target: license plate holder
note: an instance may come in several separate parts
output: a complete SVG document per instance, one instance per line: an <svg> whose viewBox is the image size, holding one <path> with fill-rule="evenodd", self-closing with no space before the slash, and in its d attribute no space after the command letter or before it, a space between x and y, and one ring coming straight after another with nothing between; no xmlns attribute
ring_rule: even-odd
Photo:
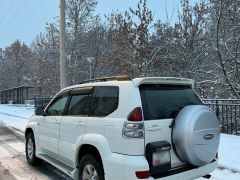
<svg viewBox="0 0 240 180"><path fill-rule="evenodd" d="M158 141L156 142L148 143L146 146L146 150L145 155L147 160L149 164L150 170L150 174L154 176L155 175L157 175L161 173L164 173L171 169L171 152L170 154L171 149L171 145L169 142L165 141Z"/></svg>
<svg viewBox="0 0 240 180"><path fill-rule="evenodd" d="M152 166L157 167L155 166L159 166L161 165L170 163L171 159L170 161L170 155L169 151L159 151L157 152L153 152L152 159Z"/></svg>

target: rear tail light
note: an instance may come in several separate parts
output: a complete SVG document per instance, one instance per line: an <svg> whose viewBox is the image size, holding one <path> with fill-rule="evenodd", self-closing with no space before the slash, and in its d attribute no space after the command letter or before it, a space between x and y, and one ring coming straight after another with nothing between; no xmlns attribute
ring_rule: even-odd
<svg viewBox="0 0 240 180"><path fill-rule="evenodd" d="M138 122L143 120L142 115L142 109L140 107L136 107L129 115L128 117L128 121Z"/></svg>
<svg viewBox="0 0 240 180"><path fill-rule="evenodd" d="M143 138L144 136L144 124L142 120L143 120L142 115L142 111L140 107L137 107L132 111L128 117L128 121L124 123L122 132L123 136L123 137L128 138Z"/></svg>
<svg viewBox="0 0 240 180"><path fill-rule="evenodd" d="M150 174L149 171L138 171L135 173L137 178L140 179L144 179L149 178Z"/></svg>

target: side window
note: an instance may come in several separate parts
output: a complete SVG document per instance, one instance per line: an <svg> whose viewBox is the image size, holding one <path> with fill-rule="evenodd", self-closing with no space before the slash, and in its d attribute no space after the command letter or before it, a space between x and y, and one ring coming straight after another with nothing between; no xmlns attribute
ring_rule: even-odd
<svg viewBox="0 0 240 180"><path fill-rule="evenodd" d="M68 97L69 96L65 95L60 97L51 105L50 106L47 111L47 114L45 115L52 116L61 116L63 114L68 98Z"/></svg>
<svg viewBox="0 0 240 180"><path fill-rule="evenodd" d="M71 101L69 105L68 112L67 114L70 115L87 115L88 112L86 112L86 105L88 101L88 99L90 95L86 94L80 94L78 95L72 95Z"/></svg>
<svg viewBox="0 0 240 180"><path fill-rule="evenodd" d="M108 86L107 87L101 86L97 86L99 87L95 87L93 96L92 97L92 101L90 113L90 116L100 116L100 117L109 115L110 114L116 110L118 106L119 96L119 89L118 87Z"/></svg>

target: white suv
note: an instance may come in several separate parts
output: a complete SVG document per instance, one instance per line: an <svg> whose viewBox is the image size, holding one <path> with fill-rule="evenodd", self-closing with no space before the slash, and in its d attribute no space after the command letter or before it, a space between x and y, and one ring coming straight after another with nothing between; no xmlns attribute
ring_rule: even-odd
<svg viewBox="0 0 240 180"><path fill-rule="evenodd" d="M138 78L131 80L124 80L124 78L115 78L95 79L99 82L85 83L65 88L57 94L45 109L37 108L34 115L30 118L25 131L26 141L26 155L28 162L32 165L36 163L38 159L43 159L61 170L74 179L87 180L125 180L144 179L173 179L180 180L201 177L209 178L211 173L217 166L220 134L218 121L216 116L210 109L203 105L200 99L193 89L194 82L188 79L155 77L149 78Z"/></svg>

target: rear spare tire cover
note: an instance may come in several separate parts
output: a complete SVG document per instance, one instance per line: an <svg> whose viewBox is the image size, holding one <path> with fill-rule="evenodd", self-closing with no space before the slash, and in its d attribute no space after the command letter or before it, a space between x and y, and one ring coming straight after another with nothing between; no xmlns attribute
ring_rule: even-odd
<svg viewBox="0 0 240 180"><path fill-rule="evenodd" d="M175 145L175 149L180 159L184 162L196 166L200 166L205 165L211 162L215 157L218 150L220 138L220 134L219 123L217 118L214 112L209 108L205 106L201 105L191 105L185 107L180 111L175 120L175 124L173 128L173 135L172 133L173 142Z"/></svg>

